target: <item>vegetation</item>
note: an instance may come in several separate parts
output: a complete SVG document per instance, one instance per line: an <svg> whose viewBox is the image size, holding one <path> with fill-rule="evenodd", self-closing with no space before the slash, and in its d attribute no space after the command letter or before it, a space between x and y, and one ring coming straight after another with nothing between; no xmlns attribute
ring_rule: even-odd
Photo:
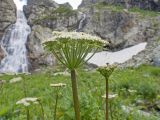
<svg viewBox="0 0 160 120"><path fill-rule="evenodd" d="M24 89L26 89L27 97L36 97L40 99L44 109L44 115L45 119L50 120L54 119L54 112L56 97L57 93L53 87L49 87L51 83L64 83L67 85L59 90L59 97L58 101L57 111L56 115L58 120L74 120L71 85L70 76L62 75L54 75L58 72L63 70L59 68L59 71L45 70L29 75L4 75L0 76L0 79L7 81L3 85L3 89L1 89L0 100L0 119L5 120L25 120L26 116L24 107L20 105L16 105L16 102L24 97ZM117 98L109 100L109 120L114 120L118 118L118 120L157 120L156 114L156 108L149 109L150 106L156 103L156 101L160 100L159 96L160 90L159 84L160 84L159 78L160 68L156 67L148 66L142 66L137 68L117 69L110 78L109 85L110 83L109 93L114 93L119 94ZM81 119L86 120L105 120L104 106L105 106L103 98L101 96L105 94L105 81L103 77L96 71L87 71L83 69L78 69L77 73L78 77L79 92L81 111ZM30 120L42 120L41 116L41 110L39 104L33 104L29 106L30 116ZM151 117L146 117L138 114L136 109L140 109L151 113ZM9 80L15 77L19 77L23 77L23 80L15 83L9 83ZM122 105L127 106L134 108L133 110L127 113L122 109ZM145 104L137 105L136 103L137 100L148 101L143 103ZM24 79L26 88L23 87ZM133 90L136 91L138 92L133 92Z"/></svg>
<svg viewBox="0 0 160 120"><path fill-rule="evenodd" d="M101 50L105 42L101 40L101 39L97 37L93 37L88 34L84 33L70 32L54 32L54 35L53 35L55 39L50 40L45 42L44 45L45 48L50 52L54 54L58 61L62 63L65 67L69 69L71 73L71 80L72 84L73 100L74 104L75 116L76 120L80 120L80 109L79 102L77 85L76 70L78 68L81 66L95 54L101 47ZM87 56L90 53L93 52L93 55L91 55L88 59ZM76 39L75 37L76 35Z"/></svg>
<svg viewBox="0 0 160 120"><path fill-rule="evenodd" d="M56 9L54 9L49 12L43 14L39 16L38 17L38 18L33 21L35 22L33 23L38 24L44 21L54 20L58 20L56 19L64 17L69 17L75 15L76 15L77 11L73 10L70 8L66 6L62 5Z"/></svg>
<svg viewBox="0 0 160 120"><path fill-rule="evenodd" d="M113 72L116 66L114 65L107 65L103 67L100 67L96 70L99 71L101 75L105 78L106 82L106 92L105 96L106 100L106 120L110 119L109 118L108 112L109 114L108 109L109 95L108 96L109 88L109 83L108 85L109 81L109 78Z"/></svg>
<svg viewBox="0 0 160 120"><path fill-rule="evenodd" d="M159 15L160 15L160 13L156 11L145 10L135 7L131 7L133 8L129 8L128 12L137 14L141 16L142 17L155 17ZM105 3L106 4L102 3L98 3L93 6L95 6L99 9L108 9L113 11L114 12L123 12L124 11L124 7L120 5L113 5Z"/></svg>

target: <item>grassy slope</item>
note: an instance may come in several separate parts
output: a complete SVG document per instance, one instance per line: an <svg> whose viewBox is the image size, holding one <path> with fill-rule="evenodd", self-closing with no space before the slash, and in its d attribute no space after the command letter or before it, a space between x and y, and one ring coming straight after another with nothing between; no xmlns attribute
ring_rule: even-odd
<svg viewBox="0 0 160 120"><path fill-rule="evenodd" d="M72 120L74 117L71 89L70 76L64 76L60 75L56 76L53 76L53 72L42 72L40 73L35 73L31 75L27 76L22 76L24 80L20 82L12 84L8 83L4 84L3 88L0 92L1 92L0 97L0 118L4 118L1 120L25 120L25 110L23 106L14 104L24 96L24 88L27 87L27 97L37 97L41 99L44 107L46 120L53 120L53 115L55 99L56 92L55 88L49 87L50 83L57 83L62 82L68 85L60 91L59 96L60 96L57 115L60 120ZM160 84L160 68L149 66L142 66L139 68L134 69L130 68L123 70L116 70L110 79L110 92L117 93L119 94L119 97L114 100L110 101L111 109L114 117L114 119L119 118L118 120L123 120L127 119L132 120L144 120L141 117L131 113L128 115L123 112L120 107L122 105L129 105L134 103L136 99L145 99L153 102L158 99L158 94L160 90L158 84ZM105 82L102 76L97 72L86 72L83 70L78 70L78 79L79 93L81 104L81 115L83 120L104 120L104 101L101 97L105 92ZM39 105L33 105L29 107L32 119L30 120L40 120L41 113ZM0 78L7 81L14 77L13 76L5 75L0 77ZM137 94L136 92L135 95L129 94L128 89L137 90ZM148 120L153 120L150 118L148 118ZM25 86L24 85L24 81L25 79ZM153 119L154 120L158 119Z"/></svg>

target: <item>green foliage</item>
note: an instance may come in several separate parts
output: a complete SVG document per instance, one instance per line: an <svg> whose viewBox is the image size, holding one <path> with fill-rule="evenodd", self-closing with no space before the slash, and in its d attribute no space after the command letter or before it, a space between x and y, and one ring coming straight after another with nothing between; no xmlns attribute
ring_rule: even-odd
<svg viewBox="0 0 160 120"><path fill-rule="evenodd" d="M124 112L121 108L122 104L127 106L132 105L135 100L140 98L146 100L150 100L153 104L155 97L150 94L155 94L158 96L160 92L157 92L160 88L159 86L160 82L157 73L160 69L160 68L156 67L148 66L142 66L138 68L131 68L119 70L114 71L110 78L110 92L117 93L121 92L125 92L120 90L123 89L122 83L123 85L124 83L127 89L137 90L134 96L127 91L126 97L122 95L124 94L119 94L117 98L112 101L108 101L111 106L110 110L112 111L115 120L157 120L157 117L145 117L136 113L136 109L138 109L138 106L134 106L135 110L129 113ZM27 94L28 97L37 97L41 99L44 107L45 117L46 120L52 120L53 118L55 99L56 94L53 88L49 86L52 83L65 83L68 85L62 89L60 93L57 111L57 116L59 120L73 120L74 118L72 95L70 80L70 76L66 76L60 75L54 76L52 71L49 70L33 74L28 76L24 76L25 80L26 80ZM104 120L104 106L105 106L103 98L101 97L105 92L105 81L103 77L96 71L89 71L87 72L83 70L78 70L78 76L79 92L81 111L81 116L83 120ZM23 90L23 82L18 82L14 84L9 84L11 83L7 82L14 77L18 77L19 75L12 76L8 75L4 75L0 77L0 78L7 81L4 85L2 94L0 94L0 119L5 120L24 120L26 119L24 107L17 105L16 106L16 102L24 97ZM34 105L29 107L32 120L41 120L40 115L41 117L41 111L39 105ZM147 91L144 95L142 91ZM156 92L154 93L152 93L154 89Z"/></svg>
<svg viewBox="0 0 160 120"><path fill-rule="evenodd" d="M139 96L139 95L143 98L148 100L155 99L158 94L160 90L160 88L158 86L157 81L159 84L159 74L157 75L158 71L159 73L160 68L156 67L148 66L146 66L145 65L138 68L129 68L126 70L121 70L117 72L116 70L116 74L118 75L112 77L112 84L111 86L113 90L119 92L123 90L124 88L127 92L130 88L130 90L136 90L137 92L137 96Z"/></svg>
<svg viewBox="0 0 160 120"><path fill-rule="evenodd" d="M71 16L75 14L76 12L77 11L73 10L70 8L66 6L61 6L59 7L55 10L52 12L55 13L65 16Z"/></svg>
<svg viewBox="0 0 160 120"><path fill-rule="evenodd" d="M34 22L36 24L38 24L44 21L51 21L55 20L60 19L63 17L67 17L67 18L71 16L76 15L77 11L73 10L70 8L66 6L61 5L61 6L56 9L51 10L48 12L44 12L41 16L37 16L39 17L35 19Z"/></svg>
<svg viewBox="0 0 160 120"><path fill-rule="evenodd" d="M142 17L155 17L160 15L160 13L155 11L145 10L135 7L132 8L131 9L130 7L129 12L134 13L140 14Z"/></svg>
<svg viewBox="0 0 160 120"><path fill-rule="evenodd" d="M133 8L129 8L129 13L139 14L141 17L155 17L160 15L160 13L156 11L144 10L137 7L131 7ZM103 10L107 9L112 11L113 12L124 12L124 7L120 5L113 5L105 3L106 4L102 3L98 3L94 5L95 7L101 10Z"/></svg>

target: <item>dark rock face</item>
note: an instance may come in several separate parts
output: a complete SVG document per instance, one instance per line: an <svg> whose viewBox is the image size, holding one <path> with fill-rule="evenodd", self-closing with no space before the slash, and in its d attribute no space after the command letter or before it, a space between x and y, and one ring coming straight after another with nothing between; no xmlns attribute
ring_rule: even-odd
<svg viewBox="0 0 160 120"><path fill-rule="evenodd" d="M2 35L3 36L5 31L11 24L15 23L16 19L16 7L13 1L14 0L0 0L0 40L2 39Z"/></svg>
<svg viewBox="0 0 160 120"><path fill-rule="evenodd" d="M157 28L156 24L160 24L156 22L158 21L157 20L153 20L149 18L143 19L139 18L137 14L132 14L124 11L123 9L118 11L112 11L109 7L108 9L104 8L101 8L99 9L95 6L91 6L93 7L88 7L85 12L87 16L86 21L86 23L82 30L83 31L87 33L93 34L98 36L109 41L111 43L109 47L110 49L114 51L122 49L126 47L132 46L142 42L148 41L155 36Z"/></svg>

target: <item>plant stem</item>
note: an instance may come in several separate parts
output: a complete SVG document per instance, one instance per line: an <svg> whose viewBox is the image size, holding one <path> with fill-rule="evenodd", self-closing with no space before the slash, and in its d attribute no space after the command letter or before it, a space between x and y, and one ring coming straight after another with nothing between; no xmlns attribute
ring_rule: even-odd
<svg viewBox="0 0 160 120"><path fill-rule="evenodd" d="M58 89L57 91L56 100L55 105L54 116L54 120L56 120L56 115L58 102L58 96L59 98L58 93Z"/></svg>
<svg viewBox="0 0 160 120"><path fill-rule="evenodd" d="M73 98L74 104L75 116L76 120L80 120L80 112L79 101L78 97L77 84L76 77L76 73L75 69L73 70L71 70L71 78L72 86Z"/></svg>
<svg viewBox="0 0 160 120"><path fill-rule="evenodd" d="M106 120L108 120L108 87L109 87L108 83L108 79L106 79Z"/></svg>
<svg viewBox="0 0 160 120"><path fill-rule="evenodd" d="M42 116L42 120L45 120L44 115L44 109L41 101L39 99L38 103L39 102L41 108Z"/></svg>
<svg viewBox="0 0 160 120"><path fill-rule="evenodd" d="M30 120L30 116L29 109L27 106L26 109L27 120Z"/></svg>

